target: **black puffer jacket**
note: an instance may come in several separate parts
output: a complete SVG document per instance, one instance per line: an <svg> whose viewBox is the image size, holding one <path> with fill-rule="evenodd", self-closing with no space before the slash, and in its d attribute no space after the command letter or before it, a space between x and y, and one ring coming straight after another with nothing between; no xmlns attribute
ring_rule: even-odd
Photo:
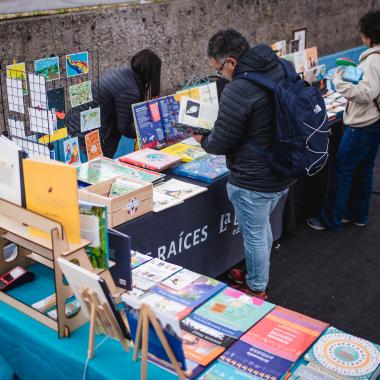
<svg viewBox="0 0 380 380"><path fill-rule="evenodd" d="M265 149L271 149L275 127L275 108L273 94L247 80L233 78L222 92L218 116L211 134L202 140L202 146L207 152L219 155L226 155L227 165L231 172L229 182L236 186L260 192L277 192L288 188L295 180L275 173L271 170L267 161L252 144L253 143ZM234 73L234 78L237 74L248 71L256 71L274 81L284 80L285 74L276 55L268 46L261 44L252 48L245 53L236 67Z"/></svg>
<svg viewBox="0 0 380 380"><path fill-rule="evenodd" d="M104 73L98 82L93 83L92 89L94 102L83 105L75 108L75 114L69 116L69 133L79 137L81 149L85 151L84 134L80 133L80 121L79 112L87 109L90 107L96 107L98 103L101 108L101 123L100 136L102 148L104 156L112 158L117 149L120 139L122 135L132 138L136 137L133 121L133 117L131 105L139 102L143 100L143 92L139 80L133 71L128 68L112 68Z"/></svg>

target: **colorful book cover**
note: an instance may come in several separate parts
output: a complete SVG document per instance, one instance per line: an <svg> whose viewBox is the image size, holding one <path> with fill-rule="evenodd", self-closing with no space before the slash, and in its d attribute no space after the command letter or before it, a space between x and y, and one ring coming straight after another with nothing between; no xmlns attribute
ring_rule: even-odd
<svg viewBox="0 0 380 380"><path fill-rule="evenodd" d="M162 128L161 118L154 118L155 113L151 111L151 104L157 104L157 101L151 101L149 102L145 102L134 104L132 105L132 109L138 144L140 149L145 148L155 148L165 143L165 139L164 132ZM153 109L154 112L154 106Z"/></svg>
<svg viewBox="0 0 380 380"><path fill-rule="evenodd" d="M191 162L191 161L199 159L207 155L207 154L201 147L197 147L181 143L177 143L177 144L172 145L161 150L161 152L164 152L178 157L184 162Z"/></svg>
<svg viewBox="0 0 380 380"><path fill-rule="evenodd" d="M82 201L79 202L80 223L81 237L91 241L90 245L86 247L86 251L89 257L91 263L94 268L108 269L109 265L108 232L107 234L107 210L105 206L97 205Z"/></svg>
<svg viewBox="0 0 380 380"><path fill-rule="evenodd" d="M63 142L64 156L64 162L71 165L75 165L77 166L81 164L80 156L79 151L79 146L78 137L74 137L69 139L68 139Z"/></svg>
<svg viewBox="0 0 380 380"><path fill-rule="evenodd" d="M183 344L183 348L184 352L186 358L191 360L204 366L207 366L221 354L224 352L224 348L221 347L202 339L194 335L184 331L181 331L181 336Z"/></svg>
<svg viewBox="0 0 380 380"><path fill-rule="evenodd" d="M89 73L89 63L88 52L78 52L80 53L76 53L70 54L65 56L66 68L66 73L67 77L70 77Z"/></svg>
<svg viewBox="0 0 380 380"><path fill-rule="evenodd" d="M131 265L132 269L134 269L148 261L152 259L152 257L147 255L142 254L139 252L135 251L131 251Z"/></svg>
<svg viewBox="0 0 380 380"><path fill-rule="evenodd" d="M100 140L99 130L95 130L85 135L85 142L88 161L93 160L103 155L101 147Z"/></svg>
<svg viewBox="0 0 380 380"><path fill-rule="evenodd" d="M364 380L376 379L380 372L380 346L368 341L346 333L333 327L329 327L325 332L306 354L305 359L316 366L321 368L331 374L343 379Z"/></svg>
<svg viewBox="0 0 380 380"><path fill-rule="evenodd" d="M100 107L99 107L87 110L80 113L80 126L81 132L85 132L89 131L93 129L97 129L101 127Z"/></svg>
<svg viewBox="0 0 380 380"><path fill-rule="evenodd" d="M139 150L123 156L118 159L123 162L143 167L151 170L155 170L160 171L180 161L178 157L164 152L148 148L144 148L146 149Z"/></svg>
<svg viewBox="0 0 380 380"><path fill-rule="evenodd" d="M237 341L227 350L220 355L220 360L251 375L256 376L262 379L270 379L276 380L281 378L290 368L293 364L293 362L281 358L266 352L248 344L242 341Z"/></svg>
<svg viewBox="0 0 380 380"><path fill-rule="evenodd" d="M77 180L76 179L75 168L54 160L38 158L40 159L24 159L23 164L26 204L28 209L58 222L61 223L64 228L68 241L75 244L80 242L80 224L78 202ZM29 233L39 236L48 237L46 233L31 228Z"/></svg>
<svg viewBox="0 0 380 380"><path fill-rule="evenodd" d="M260 380L261 378L254 376L234 367L223 362L223 361L218 360L215 362L203 372L201 374L198 378L198 380Z"/></svg>
<svg viewBox="0 0 380 380"><path fill-rule="evenodd" d="M208 190L206 187L199 186L175 179L171 179L159 185L155 186L155 191L179 199L184 200Z"/></svg>
<svg viewBox="0 0 380 380"><path fill-rule="evenodd" d="M294 362L298 360L300 357L323 332L328 326L328 324L279 306L277 306L245 334L241 338L243 341L272 354Z"/></svg>
<svg viewBox="0 0 380 380"><path fill-rule="evenodd" d="M226 161L224 156L219 156L208 154L205 157L195 161L181 165L173 169L173 173L183 176L196 179L204 182L211 183L222 177L228 175L229 171L226 166Z"/></svg>
<svg viewBox="0 0 380 380"><path fill-rule="evenodd" d="M189 306L194 309L203 303L226 286L224 283L206 276L196 273L186 269L182 269L159 284L151 289L152 291L178 302Z"/></svg>
<svg viewBox="0 0 380 380"><path fill-rule="evenodd" d="M183 136L174 126L178 120L179 110L179 103L175 100L173 95L170 95L157 99L158 104L161 117L161 122L164 133L165 141L166 144L171 144L183 138Z"/></svg>
<svg viewBox="0 0 380 380"><path fill-rule="evenodd" d="M172 207L181 203L183 203L183 200L168 195L160 192L153 188L153 211L157 213L166 209Z"/></svg>
<svg viewBox="0 0 380 380"><path fill-rule="evenodd" d="M35 74L44 76L45 77L47 81L55 80L60 78L59 61L59 57L48 57L50 58L46 58L34 61Z"/></svg>
<svg viewBox="0 0 380 380"><path fill-rule="evenodd" d="M71 105L72 107L76 107L83 104L93 101L91 85L91 81L86 81L70 86L69 87L69 93Z"/></svg>
<svg viewBox="0 0 380 380"><path fill-rule="evenodd" d="M129 192L133 191L142 187L144 185L134 183L132 182L126 181L125 178L117 178L111 185L111 189L109 193L109 197L115 197L123 195Z"/></svg>
<svg viewBox="0 0 380 380"><path fill-rule="evenodd" d="M118 176L123 176L141 180L147 182L154 183L160 181L165 175L129 165L120 163L119 162L105 157L101 157L92 161L87 162L81 165L77 169L78 180L91 184L94 184L105 181Z"/></svg>
<svg viewBox="0 0 380 380"><path fill-rule="evenodd" d="M154 257L153 259L149 261L144 264L139 266L133 270L134 275L153 281L158 282L162 281L168 277L182 269L182 267L159 259Z"/></svg>
<svg viewBox="0 0 380 380"><path fill-rule="evenodd" d="M224 290L217 294L196 310L192 315L193 319L199 322L222 332L237 339L275 307L275 305L255 297L251 297L244 293L227 286Z"/></svg>

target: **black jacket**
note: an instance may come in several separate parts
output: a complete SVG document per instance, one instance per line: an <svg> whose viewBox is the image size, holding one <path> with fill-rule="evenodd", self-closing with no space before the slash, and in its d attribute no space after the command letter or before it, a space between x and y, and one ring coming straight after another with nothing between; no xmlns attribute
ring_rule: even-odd
<svg viewBox="0 0 380 380"><path fill-rule="evenodd" d="M104 156L112 158L117 149L121 136L123 135L130 138L136 138L134 126L132 110L131 105L143 101L143 92L139 80L133 71L128 68L112 68L104 73L98 82L93 82L92 87L94 101L75 108L75 114L69 115L69 133L79 137L81 149L85 151L84 134L80 133L80 121L79 112L99 105L101 109L101 121L100 136L102 149Z"/></svg>
<svg viewBox="0 0 380 380"><path fill-rule="evenodd" d="M232 185L260 192L277 192L288 188L294 180L285 176L275 173L271 169L267 161L252 144L253 143L265 149L271 149L275 127L275 107L273 94L259 86L247 80L234 78L237 74L248 71L256 71L274 81L284 80L285 74L276 54L268 46L261 44L250 49L243 55L235 69L232 81L227 85L221 95L220 106L218 116L211 134L203 139L202 146L207 152L219 155L226 155L227 165L231 172L229 181Z"/></svg>

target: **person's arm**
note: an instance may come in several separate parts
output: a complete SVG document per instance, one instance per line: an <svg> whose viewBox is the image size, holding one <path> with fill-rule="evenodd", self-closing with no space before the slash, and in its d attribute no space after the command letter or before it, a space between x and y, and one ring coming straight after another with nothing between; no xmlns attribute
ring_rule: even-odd
<svg viewBox="0 0 380 380"><path fill-rule="evenodd" d="M223 90L217 119L214 125L212 132L201 140L201 145L206 152L218 155L227 155L234 151L240 143L245 132L246 125L252 108L252 104L248 97L251 95L242 89L246 86L241 86L237 83L231 83Z"/></svg>
<svg viewBox="0 0 380 380"><path fill-rule="evenodd" d="M134 94L129 91L122 91L116 96L115 101L117 128L122 135L129 138L136 138L136 134L134 126L134 122L132 110L132 104L138 102L139 94Z"/></svg>
<svg viewBox="0 0 380 380"><path fill-rule="evenodd" d="M368 61L361 81L356 85L352 83L344 81L342 78L342 74L334 76L333 82L336 90L343 96L350 101L353 101L357 103L366 104L370 103L379 96L380 92L380 54L378 57L374 55L367 58Z"/></svg>

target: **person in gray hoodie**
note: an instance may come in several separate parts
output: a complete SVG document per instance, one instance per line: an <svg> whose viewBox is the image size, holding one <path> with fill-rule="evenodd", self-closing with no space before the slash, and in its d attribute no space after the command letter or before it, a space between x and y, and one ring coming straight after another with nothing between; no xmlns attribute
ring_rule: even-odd
<svg viewBox="0 0 380 380"><path fill-rule="evenodd" d="M362 41L369 48L361 54L359 67L363 72L362 80L357 85L342 80L342 71L337 71L334 76L334 84L337 91L348 100L343 118L346 127L340 144L334 170L333 178L327 198L318 217L307 219L307 225L316 230L322 230L327 229L335 231L341 230L343 223L352 223L357 226L366 226L368 222L368 216L373 179L373 169L380 142L380 11L371 11L363 16L359 22Z"/></svg>

